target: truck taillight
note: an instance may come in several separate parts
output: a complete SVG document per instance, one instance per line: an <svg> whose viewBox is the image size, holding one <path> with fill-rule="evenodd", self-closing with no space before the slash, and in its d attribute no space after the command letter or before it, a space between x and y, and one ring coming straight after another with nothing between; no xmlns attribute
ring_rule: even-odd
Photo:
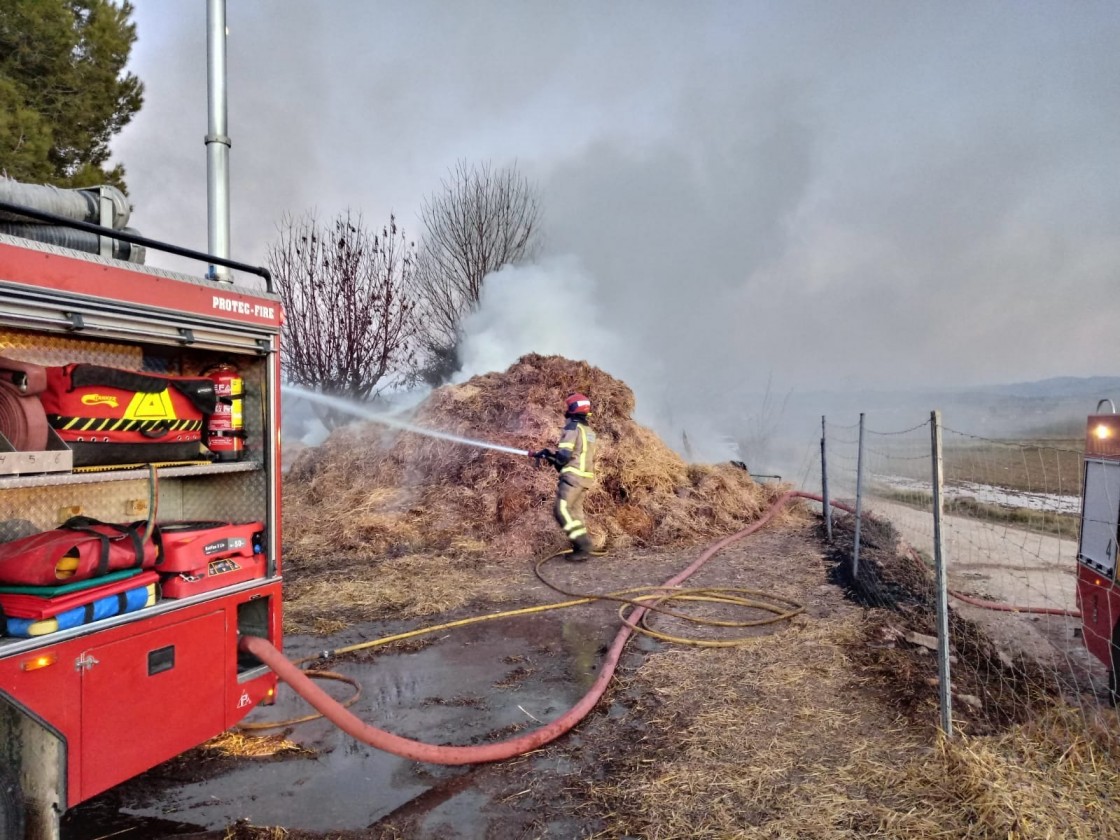
<svg viewBox="0 0 1120 840"><path fill-rule="evenodd" d="M37 670L55 664L57 658L55 654L51 653L49 654L43 654L24 661L21 664L22 670L27 671Z"/></svg>
<svg viewBox="0 0 1120 840"><path fill-rule="evenodd" d="M1089 417L1086 429L1086 456L1106 458L1112 460L1120 460L1120 415L1098 415Z"/></svg>

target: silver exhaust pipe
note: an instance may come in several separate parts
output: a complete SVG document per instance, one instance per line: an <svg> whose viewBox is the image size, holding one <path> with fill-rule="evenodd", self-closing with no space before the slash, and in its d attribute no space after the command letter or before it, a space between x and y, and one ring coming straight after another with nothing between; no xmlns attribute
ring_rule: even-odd
<svg viewBox="0 0 1120 840"><path fill-rule="evenodd" d="M227 125L226 0L208 0L207 15L208 39L208 99L209 109L208 132L206 136L207 164L208 253L224 259L230 259L230 205L229 182L229 152L231 145ZM228 268L211 264L207 277L225 282L233 282Z"/></svg>

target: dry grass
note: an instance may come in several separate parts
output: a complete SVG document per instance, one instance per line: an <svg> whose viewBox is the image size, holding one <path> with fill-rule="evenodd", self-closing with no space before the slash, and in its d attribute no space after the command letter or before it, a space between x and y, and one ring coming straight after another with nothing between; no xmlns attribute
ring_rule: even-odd
<svg viewBox="0 0 1120 840"><path fill-rule="evenodd" d="M914 806L929 810L943 827L940 836L966 838L1061 838L1090 840L1120 837L1120 823L1116 811L1120 798L1120 722L1113 711L1087 716L1074 709L1054 707L1029 722L996 736L939 740L933 760L909 762L901 776L898 789ZM906 830L908 821L899 819L898 830L888 835L905 838L922 836Z"/></svg>
<svg viewBox="0 0 1120 840"><path fill-rule="evenodd" d="M742 648L705 651L674 650L649 658L636 675L650 700L640 703L638 713L650 720L651 737L662 746L654 761L640 760L613 784L592 788L590 795L614 812L604 836L630 835L653 838L727 838L731 837L830 838L865 836L867 801L880 792L849 784L842 775L853 754L862 752L870 762L891 765L919 744L903 722L883 732L881 708L867 708L852 689L844 642L859 632L859 619L852 616L816 622L799 621L789 631Z"/></svg>
<svg viewBox="0 0 1120 840"><path fill-rule="evenodd" d="M1114 713L1090 721L1074 710L1051 709L1033 721L994 736L941 739L932 728L909 723L867 689L873 687L847 657L844 650L862 636L862 617L855 614L805 625L746 648L726 650L672 650L649 658L635 677L645 698L636 713L648 719L652 751L648 746L605 784L588 785L587 794L609 815L603 837L686 838L899 838L976 838L1008 840L1120 837L1120 820L1115 819L1120 778L1120 729Z"/></svg>
<svg viewBox="0 0 1120 840"><path fill-rule="evenodd" d="M335 633L357 620L375 620L388 612L401 619L417 618L444 613L464 605L486 593L491 596L499 595L492 580L478 574L476 564L456 557L410 555L402 557L352 564L336 572L328 570L292 584L286 596L286 632Z"/></svg>
<svg viewBox="0 0 1120 840"><path fill-rule="evenodd" d="M990 484L1019 491L1076 494L1080 491L1083 460L1084 439L1010 440L957 439L950 435L945 447L945 475L948 482L964 481Z"/></svg>
<svg viewBox="0 0 1120 840"><path fill-rule="evenodd" d="M982 438L946 430L944 438L944 480L950 484L968 482L1005 488L1011 491L1075 495L1080 492L1083 463L1084 438L1012 439L1003 440ZM930 465L926 458L894 462L892 469L911 478L928 481Z"/></svg>
<svg viewBox="0 0 1120 840"><path fill-rule="evenodd" d="M254 758L269 757L282 753L297 753L310 754L312 753L280 735L262 736L250 736L230 730L202 744L201 749L223 756L241 758Z"/></svg>
<svg viewBox="0 0 1120 840"><path fill-rule="evenodd" d="M932 568L900 538L890 522L870 515L863 522L859 579L853 582L848 571L853 542L854 517L846 516L835 519L833 553L837 580L845 586L850 596L872 609L865 619L865 643L851 648L854 658L890 691L894 705L919 719L935 720L937 699L935 658L918 659L894 643L901 628L930 636L937 634L935 588ZM953 721L958 730L974 735L993 734L1030 720L1067 690L1077 693L1066 675L1017 651L1001 650L983 626L952 610L949 616L950 650L957 660L951 671L956 698ZM971 705L961 696L973 698Z"/></svg>
<svg viewBox="0 0 1120 840"><path fill-rule="evenodd" d="M239 823L226 829L223 840L285 840L289 837L289 833L286 829L279 827L256 827L243 823Z"/></svg>

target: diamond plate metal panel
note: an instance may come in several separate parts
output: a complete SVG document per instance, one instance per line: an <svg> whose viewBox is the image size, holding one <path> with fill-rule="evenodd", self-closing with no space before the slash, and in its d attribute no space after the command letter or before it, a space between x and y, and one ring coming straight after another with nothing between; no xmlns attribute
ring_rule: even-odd
<svg viewBox="0 0 1120 840"><path fill-rule="evenodd" d="M92 341L64 336L59 336L7 328L0 328L0 356L44 366L59 366L74 362L88 363L135 370L140 370L143 362L143 352L140 346L105 342Z"/></svg>

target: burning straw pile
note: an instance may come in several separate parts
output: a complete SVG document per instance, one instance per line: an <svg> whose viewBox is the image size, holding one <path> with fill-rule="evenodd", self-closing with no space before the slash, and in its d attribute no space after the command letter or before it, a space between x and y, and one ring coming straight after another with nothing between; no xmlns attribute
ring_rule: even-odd
<svg viewBox="0 0 1120 840"><path fill-rule="evenodd" d="M303 453L293 466L285 490L285 551L290 571L320 563L327 557L369 560L410 556L485 557L491 560L532 557L564 544L550 513L557 474L549 467L538 469L528 457L463 445L366 423L337 430L321 447ZM563 396L576 389L589 395L593 405L591 424L599 438L598 484L587 496L585 508L596 543L610 550L635 546L665 546L733 532L756 518L774 492L752 481L747 472L732 465L689 466L648 429L633 421L634 395L628 386L593 366L557 356L526 355L504 373L492 373L434 391L411 420L417 426L525 450L554 447L562 424Z"/></svg>

